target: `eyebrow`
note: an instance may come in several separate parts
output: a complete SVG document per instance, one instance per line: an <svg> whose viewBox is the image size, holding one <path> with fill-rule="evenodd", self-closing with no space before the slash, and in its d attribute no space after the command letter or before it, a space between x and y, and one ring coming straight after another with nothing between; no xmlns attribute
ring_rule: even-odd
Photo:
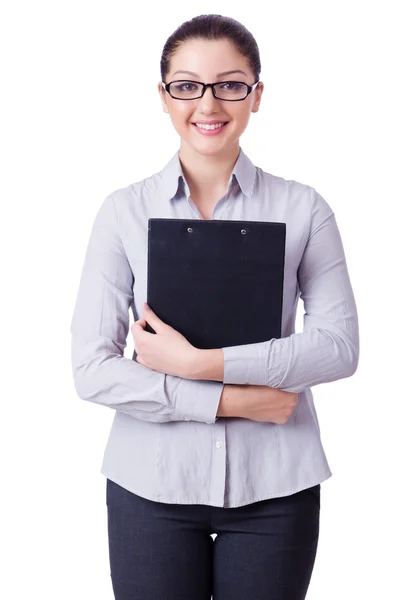
<svg viewBox="0 0 397 600"><path fill-rule="evenodd" d="M236 73L240 73L246 75L247 75L244 71L240 70L230 70L232 71L228 71L222 72L217 74L216 78ZM196 77L200 77L198 74L190 71L177 70L172 76L173 78L176 74L181 73L183 73L191 75Z"/></svg>

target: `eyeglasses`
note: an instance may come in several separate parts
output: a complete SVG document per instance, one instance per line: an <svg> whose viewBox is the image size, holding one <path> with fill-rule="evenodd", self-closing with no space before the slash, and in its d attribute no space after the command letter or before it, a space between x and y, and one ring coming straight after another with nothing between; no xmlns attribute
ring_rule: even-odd
<svg viewBox="0 0 397 600"><path fill-rule="evenodd" d="M183 100L194 100L202 97L208 87L212 87L212 92L215 98L228 101L240 101L245 99L259 83L259 80L251 86L242 82L230 81L204 84L206 83L189 80L175 80L167 84L162 82L163 88L169 93L172 98Z"/></svg>

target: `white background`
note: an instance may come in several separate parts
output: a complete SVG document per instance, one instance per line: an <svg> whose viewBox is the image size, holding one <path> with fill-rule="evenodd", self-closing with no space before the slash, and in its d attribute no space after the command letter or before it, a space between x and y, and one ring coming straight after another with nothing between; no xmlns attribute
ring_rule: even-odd
<svg viewBox="0 0 397 600"><path fill-rule="evenodd" d="M323 484L320 541L307 600L393 599L397 597L396 568L396 421L396 261L396 52L393 2L316 1L200 2L197 7L171 1L159 4L118 1L4 1L0 13L1 74L1 270L2 274L1 379L1 597L8 600L36 597L46 600L112 600L106 529L105 478L98 472L114 412L76 397L71 374L69 328L86 246L95 214L107 194L160 170L180 145L168 115L162 111L157 85L160 80L160 55L166 39L182 22L202 13L216 12L240 20L255 35L261 54L264 92L259 113L254 113L240 143L251 160L265 171L314 186L333 208L341 232L360 319L361 352L359 368L353 377L313 388L323 441L333 476ZM299 304L296 330L301 332L303 309ZM132 355L131 339L126 354Z"/></svg>

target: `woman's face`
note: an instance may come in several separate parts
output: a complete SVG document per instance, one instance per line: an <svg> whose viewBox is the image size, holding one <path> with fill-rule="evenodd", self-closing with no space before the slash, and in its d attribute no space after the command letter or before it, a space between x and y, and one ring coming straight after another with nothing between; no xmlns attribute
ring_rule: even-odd
<svg viewBox="0 0 397 600"><path fill-rule="evenodd" d="M221 154L223 150L230 150L231 146L239 146L239 139L247 126L251 113L259 110L260 101L263 88L262 81L243 101L227 101L214 98L211 88L207 88L202 98L191 100L181 100L172 98L163 88L160 81L158 87L164 112L168 112L175 129L180 136L182 145L187 144L200 153L208 155ZM184 79L209 83L224 81L238 81L251 85L256 81L246 58L227 40L204 40L198 39L184 42L178 49L170 62L170 69L165 82ZM194 122L216 120L229 123L218 135L207 135L200 133ZM244 71L223 75L218 75L223 72L237 70Z"/></svg>

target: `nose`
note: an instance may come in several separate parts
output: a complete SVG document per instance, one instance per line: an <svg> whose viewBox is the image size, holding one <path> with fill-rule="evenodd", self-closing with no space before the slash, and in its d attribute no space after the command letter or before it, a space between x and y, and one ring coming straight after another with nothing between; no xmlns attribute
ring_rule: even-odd
<svg viewBox="0 0 397 600"><path fill-rule="evenodd" d="M214 97L213 92L211 87L207 87L202 97L199 99L200 109L205 111L212 107L217 104L218 100L218 99Z"/></svg>

